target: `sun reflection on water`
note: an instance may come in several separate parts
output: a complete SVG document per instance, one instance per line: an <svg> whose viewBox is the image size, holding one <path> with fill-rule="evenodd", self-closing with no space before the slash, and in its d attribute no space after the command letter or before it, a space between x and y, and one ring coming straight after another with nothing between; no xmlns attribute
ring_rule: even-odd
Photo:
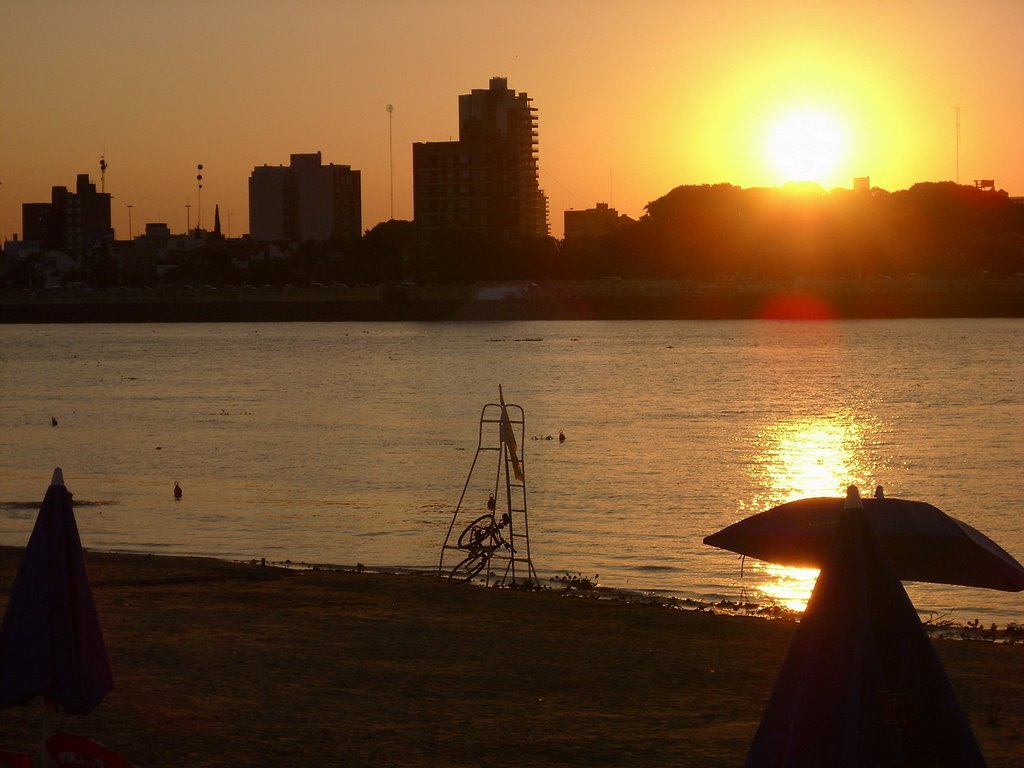
<svg viewBox="0 0 1024 768"><path fill-rule="evenodd" d="M770 505L811 496L841 495L846 486L860 474L857 464L857 450L862 440L862 430L849 418L834 417L826 419L776 423L765 428L761 436L762 453L756 460L763 470L762 486L771 498Z"/></svg>
<svg viewBox="0 0 1024 768"><path fill-rule="evenodd" d="M760 591L774 603L793 611L801 612L805 609L816 582L819 571L815 569L802 569L772 564L762 563L763 569L758 569L763 580L759 587Z"/></svg>
<svg viewBox="0 0 1024 768"><path fill-rule="evenodd" d="M776 505L802 498L820 496L841 496L850 483L864 484L870 476L870 468L863 449L865 427L857 422L851 413L839 412L822 417L773 422L764 426L756 439L757 451L751 463L751 472L761 492L751 502L751 512L762 511ZM757 587L763 595L780 605L795 611L804 611L819 571L758 562L747 565L760 581Z"/></svg>

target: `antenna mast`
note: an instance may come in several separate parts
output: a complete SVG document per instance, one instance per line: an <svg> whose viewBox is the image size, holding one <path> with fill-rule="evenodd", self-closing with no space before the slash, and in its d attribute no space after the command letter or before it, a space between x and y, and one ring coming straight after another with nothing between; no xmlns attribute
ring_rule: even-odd
<svg viewBox="0 0 1024 768"><path fill-rule="evenodd" d="M956 106L955 112L956 118L956 179L958 186L960 183L960 137L961 133L960 126L960 107Z"/></svg>
<svg viewBox="0 0 1024 768"><path fill-rule="evenodd" d="M105 172L108 166L103 155L101 158L99 164L101 174L100 178L101 182L101 193L105 193Z"/></svg>

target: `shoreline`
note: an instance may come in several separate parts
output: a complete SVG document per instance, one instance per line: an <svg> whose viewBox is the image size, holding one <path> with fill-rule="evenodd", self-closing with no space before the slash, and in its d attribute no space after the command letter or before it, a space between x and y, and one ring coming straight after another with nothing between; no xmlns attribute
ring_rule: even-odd
<svg viewBox="0 0 1024 768"><path fill-rule="evenodd" d="M590 584L590 579L580 576L567 575L551 578L534 589L519 590L530 592L549 592L563 597L655 606L660 608L760 620L799 623L802 612L774 603L740 602L723 598L715 601L669 594L671 590L647 589L631 589ZM1024 623L1009 621L1001 626L996 623L984 625L978 619L963 621L936 616L925 619L918 614L928 634L937 639L987 642L1024 645ZM271 567L299 571L322 571L387 576L410 576L447 580L438 576L435 568L389 566L367 567L360 563L354 566L326 563L315 563L210 557L210 559L250 566ZM158 557L204 557L198 556L106 551L112 555L121 554ZM466 585L474 588L502 589L475 582Z"/></svg>
<svg viewBox="0 0 1024 768"><path fill-rule="evenodd" d="M211 559L86 552L86 562L116 684L95 712L85 717L57 715L54 731L84 734L125 755L141 768L187 763L206 766L313 765L492 766L734 766L742 763L796 625L602 599L567 599L558 592L482 589L422 576L277 568ZM991 768L1019 766L1024 749L1024 645L933 641ZM0 743L7 749L37 752L41 709L31 706L8 709L0 719ZM23 550L0 546L0 580L4 604Z"/></svg>
<svg viewBox="0 0 1024 768"><path fill-rule="evenodd" d="M735 600L724 597L712 599L676 594L674 590L656 588L631 588L593 584L588 577L567 573L541 580L538 588L518 590L529 592L548 592L564 597L653 606L668 609L767 621L799 622L803 612L773 602L758 602ZM429 578L455 584L438 575L434 566L373 565L277 560L197 554L159 553L131 550L109 550L86 548L87 552L116 556L170 558L215 561L250 567L259 566L301 572L332 572L387 576ZM924 611L918 611L918 615L927 632L934 638L1024 645L1024 622L1006 618L1005 623L991 622L984 624L978 619L959 620L932 612L926 619ZM473 588L502 589L494 585L486 585L477 580L466 585ZM0 544L0 549L19 549L11 545Z"/></svg>

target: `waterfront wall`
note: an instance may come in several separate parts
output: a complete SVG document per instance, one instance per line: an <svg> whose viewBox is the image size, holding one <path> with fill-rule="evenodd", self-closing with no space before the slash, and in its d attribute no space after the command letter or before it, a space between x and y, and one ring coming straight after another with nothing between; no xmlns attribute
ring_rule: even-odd
<svg viewBox="0 0 1024 768"><path fill-rule="evenodd" d="M592 281L515 284L504 292L499 284L487 286L332 286L241 288L194 288L19 291L0 293L0 323L124 322L331 321L646 319L851 318L1024 317L1024 277L1011 279L931 280L922 278L882 279L828 283L686 283L679 281L629 281L612 278Z"/></svg>

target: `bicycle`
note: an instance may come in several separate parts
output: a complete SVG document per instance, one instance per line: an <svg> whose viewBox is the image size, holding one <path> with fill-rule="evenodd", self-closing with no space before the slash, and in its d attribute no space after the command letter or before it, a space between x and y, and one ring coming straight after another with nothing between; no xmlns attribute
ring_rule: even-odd
<svg viewBox="0 0 1024 768"><path fill-rule="evenodd" d="M491 512L477 518L467 525L458 538L457 548L464 550L469 554L450 570L449 579L466 582L477 576L487 566L495 552L503 548L515 552L502 534L502 530L512 522L509 513L503 514L499 522Z"/></svg>

